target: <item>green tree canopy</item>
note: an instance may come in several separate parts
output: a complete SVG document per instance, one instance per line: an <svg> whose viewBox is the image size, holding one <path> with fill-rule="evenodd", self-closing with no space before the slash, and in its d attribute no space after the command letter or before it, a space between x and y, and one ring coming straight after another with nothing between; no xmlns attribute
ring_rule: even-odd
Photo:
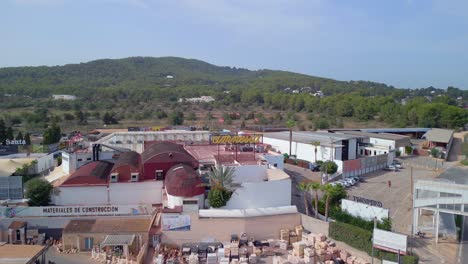
<svg viewBox="0 0 468 264"><path fill-rule="evenodd" d="M30 180L26 183L26 190L25 197L29 200L28 203L31 206L45 206L49 205L50 201L50 195L53 188L52 184L51 184L47 181L39 178L35 178Z"/></svg>

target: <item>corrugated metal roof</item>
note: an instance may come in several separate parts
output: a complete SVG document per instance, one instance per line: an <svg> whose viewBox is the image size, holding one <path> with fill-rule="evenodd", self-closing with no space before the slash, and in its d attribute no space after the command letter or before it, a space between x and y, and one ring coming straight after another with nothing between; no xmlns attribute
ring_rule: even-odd
<svg viewBox="0 0 468 264"><path fill-rule="evenodd" d="M449 143L453 136L454 131L452 130L444 129L434 128L430 130L423 135L423 138L427 139L427 140L432 142Z"/></svg>
<svg viewBox="0 0 468 264"><path fill-rule="evenodd" d="M430 130L430 128L377 128L373 129L360 129L360 130L365 132L382 133L411 133L422 132L426 132Z"/></svg>
<svg viewBox="0 0 468 264"><path fill-rule="evenodd" d="M132 245L135 238L135 235L107 235L104 240L100 245L102 246L100 247L108 246L127 245Z"/></svg>
<svg viewBox="0 0 468 264"><path fill-rule="evenodd" d="M468 168L466 167L451 167L439 175L436 179L443 179L451 181L457 184L459 184L468 185Z"/></svg>
<svg viewBox="0 0 468 264"><path fill-rule="evenodd" d="M331 146L332 143L335 143L340 141L345 140L360 138L359 136L342 134L323 132L309 132L305 131L303 132L299 132L293 131L292 136L293 141L301 143L310 144L315 141L319 141L321 146ZM271 138L276 139L285 140L289 141L289 131L283 131L285 132L280 132L266 133L262 136L265 138ZM336 147L338 145L333 145Z"/></svg>

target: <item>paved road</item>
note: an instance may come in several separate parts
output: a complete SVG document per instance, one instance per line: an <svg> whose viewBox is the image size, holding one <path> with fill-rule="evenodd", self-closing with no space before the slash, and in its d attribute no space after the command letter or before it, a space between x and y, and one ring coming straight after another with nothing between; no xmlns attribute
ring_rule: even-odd
<svg viewBox="0 0 468 264"><path fill-rule="evenodd" d="M55 262L57 264L95 264L102 263L97 261L90 258L90 253L67 254L60 254L56 251L54 247L50 247L47 253L46 254L46 260Z"/></svg>

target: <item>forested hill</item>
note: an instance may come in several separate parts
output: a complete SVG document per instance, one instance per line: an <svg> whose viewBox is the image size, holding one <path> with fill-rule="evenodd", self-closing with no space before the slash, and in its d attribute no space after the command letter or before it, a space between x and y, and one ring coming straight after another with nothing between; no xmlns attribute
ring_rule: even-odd
<svg viewBox="0 0 468 264"><path fill-rule="evenodd" d="M358 92L363 95L390 95L399 91L384 84L369 82L346 82L283 71L265 70L252 71L247 69L216 66L199 60L170 57L155 58L151 57L132 57L123 59L104 59L83 63L60 66L20 67L0 68L0 92L8 94L27 95L35 98L42 97L48 97L52 94L73 94L83 98L92 98L98 90L103 89L109 92L125 90L124 94L132 93L132 90L144 91L152 97L169 98L170 96L187 97L228 90L255 88L270 91L279 91L289 87L293 90L304 87L310 87L311 92L321 90L327 95L339 93Z"/></svg>
<svg viewBox="0 0 468 264"><path fill-rule="evenodd" d="M134 121L144 121L150 124L197 124L201 126L211 126L213 120L225 120L224 125L284 125L285 120L294 119L298 129L324 129L330 127L340 127L368 122L377 122L381 125L402 127L409 126L461 128L468 122L468 91L450 87L444 90L431 87L413 90L396 88L380 83L361 81L340 81L277 70L250 70L238 68L216 66L202 61L172 57L153 58L149 57L133 57L122 59L103 59L86 63L47 67L17 67L0 69L0 120L4 119L8 125L23 124L28 130L44 128L53 123L57 123L68 128L73 124L79 127L88 124L95 126L120 122L132 125ZM213 96L216 101L209 103L177 103L180 98L204 96ZM74 101L52 100L52 94L66 94L78 96ZM322 91L324 96L317 96L316 91Z"/></svg>

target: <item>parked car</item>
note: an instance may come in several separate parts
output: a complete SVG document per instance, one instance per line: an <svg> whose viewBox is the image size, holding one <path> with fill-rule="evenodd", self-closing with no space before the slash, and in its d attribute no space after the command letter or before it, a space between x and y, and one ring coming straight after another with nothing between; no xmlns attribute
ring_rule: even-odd
<svg viewBox="0 0 468 264"><path fill-rule="evenodd" d="M342 185L342 186L346 187L350 187L351 185L351 183L347 181L343 180L336 181Z"/></svg>
<svg viewBox="0 0 468 264"><path fill-rule="evenodd" d="M398 168L396 166L392 165L388 165L388 166L384 168L384 170L389 171L398 171Z"/></svg>
<svg viewBox="0 0 468 264"><path fill-rule="evenodd" d="M353 185L352 186L356 184L356 181L354 179L350 178L347 178L343 180L347 182L351 184L349 185Z"/></svg>
<svg viewBox="0 0 468 264"><path fill-rule="evenodd" d="M310 165L310 169L315 172L319 172L321 167L321 165L319 164L313 163Z"/></svg>

